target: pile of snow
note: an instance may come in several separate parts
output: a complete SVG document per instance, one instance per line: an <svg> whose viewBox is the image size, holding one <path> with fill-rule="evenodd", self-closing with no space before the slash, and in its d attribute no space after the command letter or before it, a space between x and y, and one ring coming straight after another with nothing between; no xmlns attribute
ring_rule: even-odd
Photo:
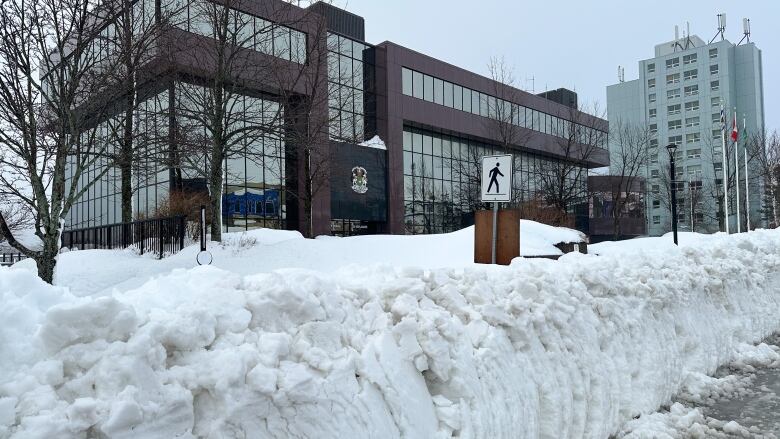
<svg viewBox="0 0 780 439"><path fill-rule="evenodd" d="M223 234L223 243L209 243L208 249L212 253L214 266L244 275L269 272L280 269L299 268L324 272L330 272L352 265L363 267L385 264L402 267L415 267L427 269L474 267L474 227L469 227L458 231L446 234L409 236L387 235L358 236L345 238L324 236L307 240L297 231L258 229L245 232ZM196 264L195 259L200 247L192 246L173 256L152 264L145 258L138 258L133 252L99 251L84 252L72 251L60 256L56 282L70 287L72 293L80 296L99 293L114 288L125 290L139 287L149 277L169 272L176 268L193 268ZM554 255L563 254L554 244L582 240L582 234L575 230L553 227L531 221L521 220L521 254L525 256ZM22 261L21 266L34 268L34 261ZM114 266L124 267L121 271L114 270Z"/></svg>
<svg viewBox="0 0 780 439"><path fill-rule="evenodd" d="M755 343L780 327L780 232L758 231L747 235L715 237L693 247L603 255L566 254L559 261L516 259L510 267L464 265L458 268L409 268L375 264L402 245L388 237L313 240L304 245L296 235L267 244L261 235L213 248L226 266L183 268L185 253L159 262L127 252L87 251L63 254L57 288L41 284L25 264L0 269L0 297L4 324L0 329L0 437L172 437L467 438L606 438L638 415L652 413L678 393L691 372L710 374L720 365L733 360L746 343ZM457 234L434 237L410 237L420 255L399 252L411 266L418 260L436 258L449 250L430 245L459 239ZM350 248L363 263L334 268L330 253L303 254L321 244L332 250L353 241ZM320 259L320 271L292 268L262 272L275 256L292 257L297 253L302 260ZM85 286L84 266L99 266L97 285Z"/></svg>
<svg viewBox="0 0 780 439"><path fill-rule="evenodd" d="M360 143L359 146L363 146L383 150L387 150L386 145L379 135L375 135L374 137L370 139Z"/></svg>

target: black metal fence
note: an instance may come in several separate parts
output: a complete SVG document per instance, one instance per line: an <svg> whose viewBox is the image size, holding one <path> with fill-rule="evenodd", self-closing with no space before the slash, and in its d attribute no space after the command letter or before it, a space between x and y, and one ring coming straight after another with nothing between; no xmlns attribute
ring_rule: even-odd
<svg viewBox="0 0 780 439"><path fill-rule="evenodd" d="M11 266L15 263L27 258L26 256L20 253L0 253L0 266L5 265Z"/></svg>
<svg viewBox="0 0 780 439"><path fill-rule="evenodd" d="M159 258L176 253L184 248L186 221L184 216L144 220L127 223L123 223L65 231L62 235L62 246L72 249L121 249L135 246L142 253L153 253Z"/></svg>

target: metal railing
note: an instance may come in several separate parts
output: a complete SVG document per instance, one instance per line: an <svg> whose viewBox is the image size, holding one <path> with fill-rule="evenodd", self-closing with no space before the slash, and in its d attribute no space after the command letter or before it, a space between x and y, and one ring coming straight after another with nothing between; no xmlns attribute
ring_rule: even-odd
<svg viewBox="0 0 780 439"><path fill-rule="evenodd" d="M184 216L145 220L79 229L69 230L62 233L62 246L72 249L77 248L82 250L89 249L122 249L130 247L136 247L141 254L148 253L153 253L159 258L176 253L184 248L186 221Z"/></svg>
<svg viewBox="0 0 780 439"><path fill-rule="evenodd" d="M12 265L17 262L18 262L27 258L28 257L20 253L0 253L0 266L8 266Z"/></svg>

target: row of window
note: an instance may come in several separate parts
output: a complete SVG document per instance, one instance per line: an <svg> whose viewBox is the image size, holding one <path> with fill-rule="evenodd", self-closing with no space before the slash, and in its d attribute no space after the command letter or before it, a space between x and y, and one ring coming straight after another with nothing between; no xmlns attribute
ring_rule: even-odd
<svg viewBox="0 0 780 439"><path fill-rule="evenodd" d="M682 107L681 104L673 104L667 106L667 115L671 116L681 114ZM684 105L685 111L690 112L697 111L700 109L699 100L687 102ZM721 104L721 98L717 96L711 98L711 108L718 108ZM652 119L657 116L657 108L649 108L648 111L648 117Z"/></svg>
<svg viewBox="0 0 780 439"><path fill-rule="evenodd" d="M564 138L575 137L578 142L590 144L599 143L593 146L605 147L605 136L599 134L598 130L577 124L573 127L572 122L562 118L548 114L483 93L425 74L406 68L402 68L402 84L403 94L469 113L508 122L521 127ZM576 129L575 133L571 133L572 128Z"/></svg>
<svg viewBox="0 0 780 439"><path fill-rule="evenodd" d="M683 76L682 77L684 81L694 80L698 78L698 69L691 69L683 72ZM666 75L665 80L667 85L671 85L679 83L681 77L680 73L674 73ZM648 89L654 89L656 85L656 78L651 78L647 80L647 85ZM710 66L710 75L717 75L719 72L719 66L716 64Z"/></svg>
<svg viewBox="0 0 780 439"><path fill-rule="evenodd" d="M697 63L698 58L698 54L695 53L691 54L682 56L683 65L688 65ZM677 68L680 64L680 56L668 59L665 62L667 69ZM718 56L718 48L709 49L709 59L716 59ZM647 66L647 73L655 73L656 69L655 63L648 63Z"/></svg>
<svg viewBox="0 0 780 439"><path fill-rule="evenodd" d="M214 38L218 29L227 35L230 43L236 46L257 51L301 64L305 64L307 57L306 34L281 24L277 23L233 9L225 11L224 6L205 0L186 1L182 0L174 0L162 3L162 11L164 16L170 19L171 24L186 31ZM215 27L215 23L221 23L223 18L227 18L228 25L227 29L219 29L221 24Z"/></svg>

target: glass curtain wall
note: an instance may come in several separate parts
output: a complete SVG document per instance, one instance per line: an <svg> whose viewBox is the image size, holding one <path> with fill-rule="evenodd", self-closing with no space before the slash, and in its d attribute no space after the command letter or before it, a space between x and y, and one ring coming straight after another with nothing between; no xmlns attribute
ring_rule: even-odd
<svg viewBox="0 0 780 439"><path fill-rule="evenodd" d="M168 168L165 162L168 146L169 95L167 89L147 99L139 104L134 116L136 131L134 142L135 158L132 171L133 199L134 218L138 219L155 216L157 209L167 201L170 185ZM96 127L95 140L106 143L105 155L97 159L84 173L78 181L78 190L83 189L88 182L95 181L74 204L66 219L66 227L70 229L99 226L121 222L121 174L119 169L113 165L113 158L118 156L119 148L116 139L121 133L121 118L113 117L102 122ZM76 157L69 157L66 172L66 185L72 181Z"/></svg>
<svg viewBox="0 0 780 439"><path fill-rule="evenodd" d="M365 44L340 35L329 33L328 38L328 79L330 134L331 139L354 143L362 142L365 138L365 92L364 70L365 63L364 50L370 47Z"/></svg>
<svg viewBox="0 0 780 439"><path fill-rule="evenodd" d="M471 216L474 210L481 207L480 194L479 166L481 156L499 152L492 145L463 138L406 126L404 130L403 143L405 230L407 234L447 233L457 230L471 223ZM555 168L556 160L522 152L514 152L513 198L517 204L534 199L543 188L543 174ZM573 177L567 183L585 188L587 172L579 172L579 182ZM582 204L586 202L583 196Z"/></svg>
<svg viewBox="0 0 780 439"><path fill-rule="evenodd" d="M239 130L243 133L232 142L223 165L223 181L222 211L224 231L240 231L256 228L285 228L286 211L285 200L285 144L283 138L283 113L279 103L258 96L234 95L229 106L231 113L227 130ZM176 104L176 117L178 129L181 133L182 163L182 179L207 182L210 168L209 156L210 135L206 127L199 122L198 105L208 97L205 87L186 83L177 83Z"/></svg>

